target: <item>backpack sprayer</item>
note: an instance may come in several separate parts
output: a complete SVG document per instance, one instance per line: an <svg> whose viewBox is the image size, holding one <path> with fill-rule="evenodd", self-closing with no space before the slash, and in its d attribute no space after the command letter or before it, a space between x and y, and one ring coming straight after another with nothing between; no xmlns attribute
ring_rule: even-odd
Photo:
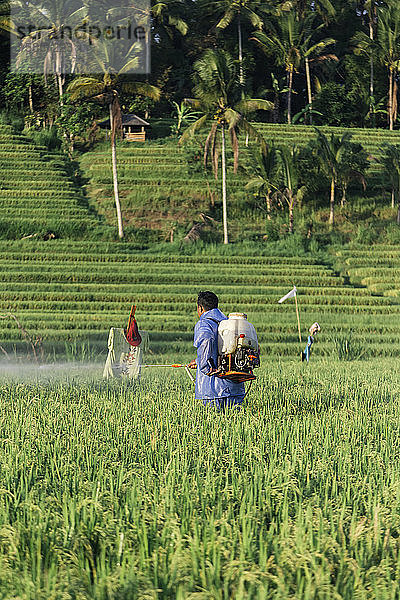
<svg viewBox="0 0 400 600"><path fill-rule="evenodd" d="M236 383L240 383L257 379L253 373L253 369L260 366L259 346L256 332L254 327L247 319L247 315L243 313L230 313L227 320L221 321L218 328L218 367L214 374L221 379L227 379Z"/></svg>

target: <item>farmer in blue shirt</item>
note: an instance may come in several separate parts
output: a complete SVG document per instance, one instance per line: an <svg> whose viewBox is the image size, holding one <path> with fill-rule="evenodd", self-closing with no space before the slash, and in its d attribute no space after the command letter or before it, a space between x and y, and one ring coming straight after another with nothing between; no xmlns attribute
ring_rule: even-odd
<svg viewBox="0 0 400 600"><path fill-rule="evenodd" d="M205 406L214 406L220 410L240 406L243 402L245 391L243 383L235 383L229 380L216 377L213 373L218 367L218 324L227 318L218 308L218 298L212 291L199 292L197 303L197 311L199 318L194 330L194 345L197 349L197 358L190 363L191 368L197 368L196 375L195 398L203 400Z"/></svg>

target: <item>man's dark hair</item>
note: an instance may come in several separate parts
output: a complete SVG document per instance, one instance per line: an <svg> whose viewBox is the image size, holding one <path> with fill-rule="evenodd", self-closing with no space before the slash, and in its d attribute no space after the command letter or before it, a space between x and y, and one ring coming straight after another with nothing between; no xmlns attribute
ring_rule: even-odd
<svg viewBox="0 0 400 600"><path fill-rule="evenodd" d="M207 311L218 307L218 297L213 292L207 291L205 291L198 294L197 305L203 307L205 311Z"/></svg>

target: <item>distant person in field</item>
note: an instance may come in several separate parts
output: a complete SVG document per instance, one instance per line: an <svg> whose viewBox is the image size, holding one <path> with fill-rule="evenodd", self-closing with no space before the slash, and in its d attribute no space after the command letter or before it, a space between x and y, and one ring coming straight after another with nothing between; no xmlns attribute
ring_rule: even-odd
<svg viewBox="0 0 400 600"><path fill-rule="evenodd" d="M311 354L311 350L313 343L314 343L316 334L320 332L321 328L319 324L316 322L310 327L309 331L310 335L308 337L307 346L306 344L305 350L301 353L301 357L302 361L306 361L308 363L310 359Z"/></svg>
<svg viewBox="0 0 400 600"><path fill-rule="evenodd" d="M194 333L194 346L197 350L197 358L191 361L189 366L197 369L196 375L195 398L203 401L205 406L215 406L219 411L234 407L238 408L242 405L245 393L244 383L235 383L226 379L220 379L213 374L218 365L218 324L227 318L218 308L218 298L212 291L199 292L197 303L197 312L199 319L195 326Z"/></svg>

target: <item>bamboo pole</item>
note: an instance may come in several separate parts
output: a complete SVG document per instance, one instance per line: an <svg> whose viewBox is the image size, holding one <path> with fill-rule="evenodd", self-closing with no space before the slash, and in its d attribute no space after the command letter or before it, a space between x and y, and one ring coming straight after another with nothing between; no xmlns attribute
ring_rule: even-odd
<svg viewBox="0 0 400 600"><path fill-rule="evenodd" d="M298 327L299 339L300 343L302 343L301 332L300 322L298 305L297 298L297 294L296 291L294 296L295 298L295 302L297 319Z"/></svg>

